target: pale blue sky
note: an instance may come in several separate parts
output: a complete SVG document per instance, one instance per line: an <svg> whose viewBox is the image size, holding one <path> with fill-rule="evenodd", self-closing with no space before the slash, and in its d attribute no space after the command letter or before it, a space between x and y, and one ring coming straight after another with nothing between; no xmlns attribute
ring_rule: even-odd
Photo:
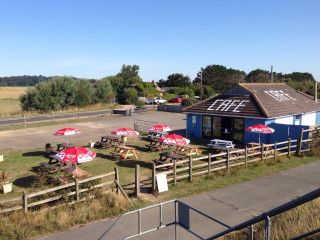
<svg viewBox="0 0 320 240"><path fill-rule="evenodd" d="M320 77L320 0L279 0L275 1L245 0L157 0L94 0L90 1L78 0L30 0L26 1L16 0L0 0L0 76L33 75L68 75L89 78L100 78L118 73L123 64L136 64L140 66L140 75L144 81L164 79L171 73L181 73L189 76L193 80L200 68L213 64L218 64L248 72L257 68L269 70L272 64L275 72L290 73L294 71L309 72L319 81Z"/></svg>

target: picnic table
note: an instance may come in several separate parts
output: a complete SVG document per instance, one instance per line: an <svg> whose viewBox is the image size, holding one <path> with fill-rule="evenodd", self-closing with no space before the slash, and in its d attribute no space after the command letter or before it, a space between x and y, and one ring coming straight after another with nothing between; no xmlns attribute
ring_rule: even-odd
<svg viewBox="0 0 320 240"><path fill-rule="evenodd" d="M78 167L74 166L70 166L64 169L65 173L63 176L62 176L57 177L60 181L67 184L67 182L68 184L70 179L75 178L81 179L87 177L91 177L92 175L84 170Z"/></svg>
<svg viewBox="0 0 320 240"><path fill-rule="evenodd" d="M233 144L233 141L218 139L214 139L209 141L211 142L207 145L210 147L216 147L221 148L219 147L226 148L234 148L235 144Z"/></svg>
<svg viewBox="0 0 320 240"><path fill-rule="evenodd" d="M146 144L146 146L148 149L149 151L152 148L156 148L158 150L162 150L166 147L168 147L170 149L173 145L174 144L169 144L161 142L160 142L156 139L152 139L149 144Z"/></svg>
<svg viewBox="0 0 320 240"><path fill-rule="evenodd" d="M59 151L63 150L67 148L78 147L76 145L69 143L58 143L57 146L57 151Z"/></svg>
<svg viewBox="0 0 320 240"><path fill-rule="evenodd" d="M183 154L187 156L195 155L200 156L200 153L202 153L198 150L197 146L187 145L177 145L176 148L176 150L172 151L179 154Z"/></svg>
<svg viewBox="0 0 320 240"><path fill-rule="evenodd" d="M261 146L261 143L251 142L247 144L249 148L250 147L254 147ZM264 143L263 147L264 145L263 149L264 147L264 151L268 151L273 149L272 148L270 145L265 145ZM256 149L252 151L255 152L261 152ZM267 153L264 153L264 155L267 155Z"/></svg>
<svg viewBox="0 0 320 240"><path fill-rule="evenodd" d="M119 155L121 159L126 159L130 156L134 156L137 161L138 159L137 153L138 154L139 154L134 147L126 146L116 145L115 147L114 145L114 150L110 152L113 155L111 156L118 155Z"/></svg>
<svg viewBox="0 0 320 240"><path fill-rule="evenodd" d="M113 146L122 144L121 143L121 142L119 138L120 137L112 136L101 136L101 140L96 142L95 141L95 146L103 148L107 148Z"/></svg>
<svg viewBox="0 0 320 240"><path fill-rule="evenodd" d="M163 136L168 135L168 132L153 132L148 134L148 139L151 140L158 140L159 138Z"/></svg>
<svg viewBox="0 0 320 240"><path fill-rule="evenodd" d="M156 159L152 161L157 165L165 164L166 162L171 161L169 162L176 161L180 161L186 159L186 156L184 155L179 154L172 152L161 152L163 153L159 153L160 157L159 159Z"/></svg>

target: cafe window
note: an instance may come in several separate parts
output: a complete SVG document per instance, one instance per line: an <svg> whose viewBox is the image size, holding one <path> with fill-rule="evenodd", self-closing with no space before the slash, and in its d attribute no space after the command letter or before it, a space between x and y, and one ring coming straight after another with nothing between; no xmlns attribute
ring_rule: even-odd
<svg viewBox="0 0 320 240"><path fill-rule="evenodd" d="M205 138L210 139L212 136L212 120L211 116L203 116L202 123L202 137Z"/></svg>
<svg viewBox="0 0 320 240"><path fill-rule="evenodd" d="M202 121L202 137L206 139L219 138L221 137L221 117L209 116L204 115Z"/></svg>

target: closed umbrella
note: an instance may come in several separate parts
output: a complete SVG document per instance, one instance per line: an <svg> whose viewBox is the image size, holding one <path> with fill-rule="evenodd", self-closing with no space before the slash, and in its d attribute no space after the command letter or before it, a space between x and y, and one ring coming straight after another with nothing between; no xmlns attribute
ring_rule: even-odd
<svg viewBox="0 0 320 240"><path fill-rule="evenodd" d="M268 134L273 133L274 131L274 129L267 126L260 124L256 124L258 125L254 125L246 128L246 131L255 133L259 133L259 144L260 142L260 135L261 133Z"/></svg>

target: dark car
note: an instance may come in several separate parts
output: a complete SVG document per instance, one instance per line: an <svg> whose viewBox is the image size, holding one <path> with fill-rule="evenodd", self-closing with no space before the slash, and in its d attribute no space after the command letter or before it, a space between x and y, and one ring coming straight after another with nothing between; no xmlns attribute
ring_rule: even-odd
<svg viewBox="0 0 320 240"><path fill-rule="evenodd" d="M181 103L182 101L182 99L178 97L176 98L174 98L168 101L171 103Z"/></svg>

